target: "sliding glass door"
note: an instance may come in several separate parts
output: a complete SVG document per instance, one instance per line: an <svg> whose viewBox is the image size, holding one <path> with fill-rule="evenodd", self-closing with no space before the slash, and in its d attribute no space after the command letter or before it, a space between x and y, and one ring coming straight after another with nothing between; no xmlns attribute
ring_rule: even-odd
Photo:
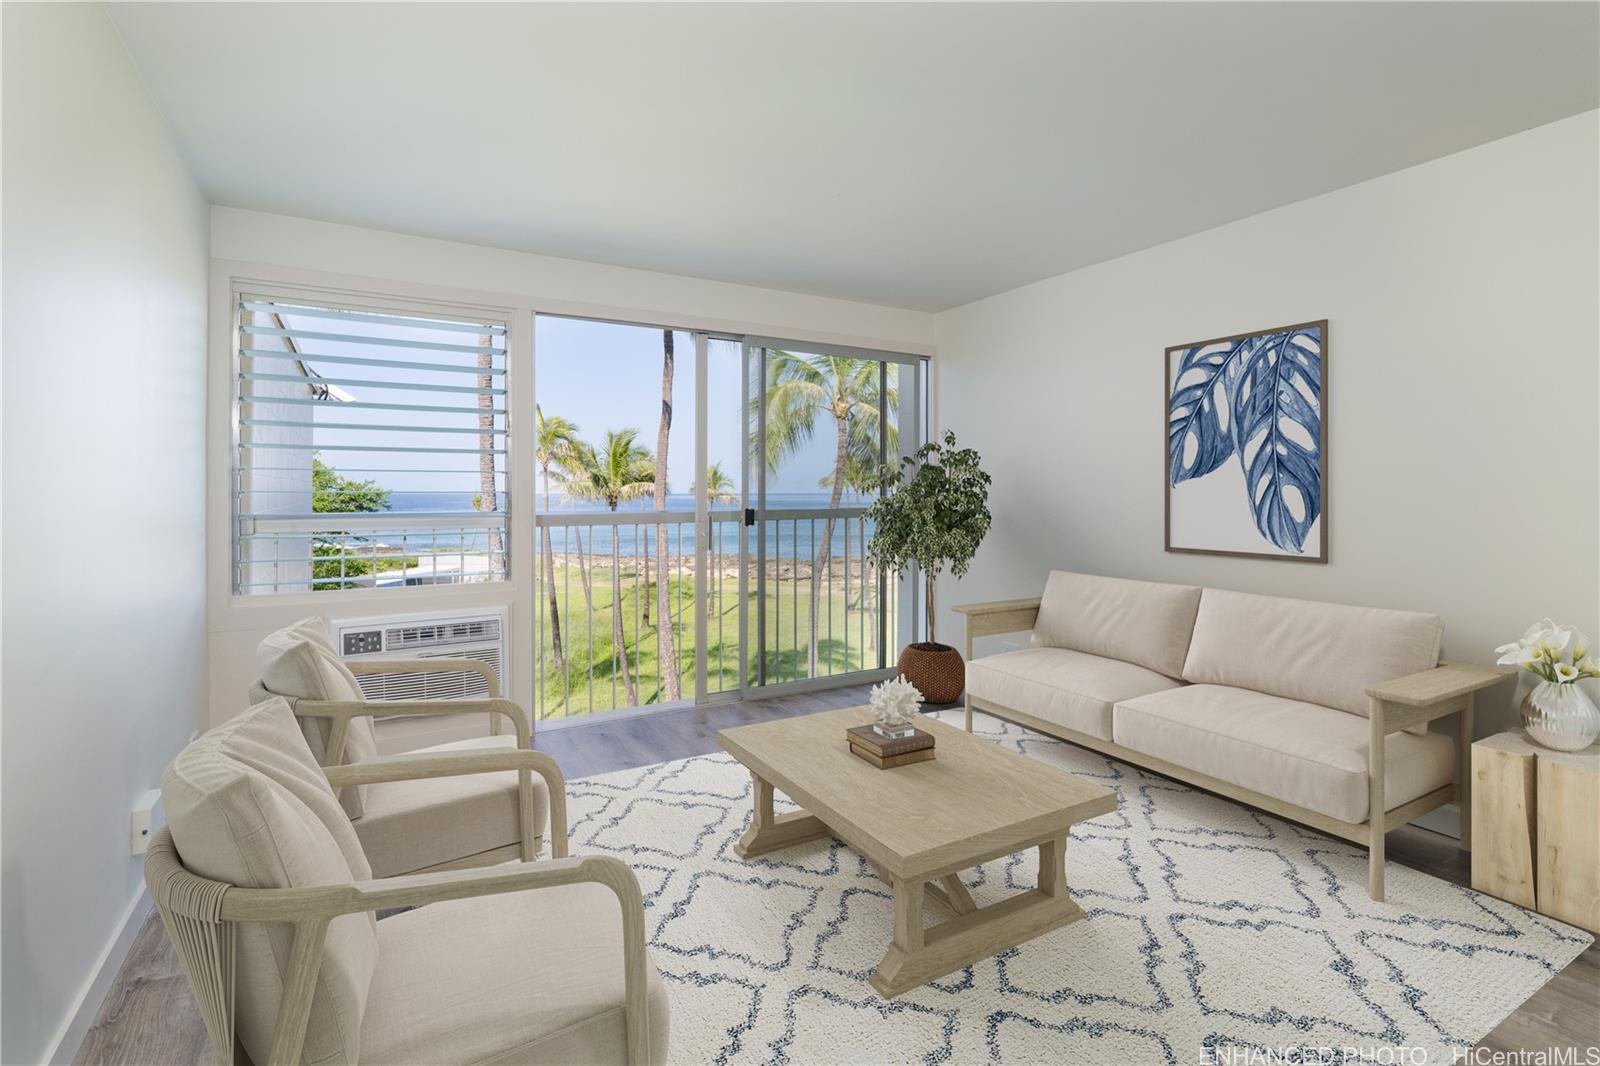
<svg viewBox="0 0 1600 1066"><path fill-rule="evenodd" d="M723 698L779 684L871 675L890 665L915 613L897 581L877 571L866 558L866 508L877 495L882 464L916 449L925 401L922 361L878 353L540 314L535 331L537 419L534 614L536 714L543 720Z"/></svg>
<svg viewBox="0 0 1600 1066"><path fill-rule="evenodd" d="M882 470L920 445L924 385L920 360L849 348L788 343L768 338L748 338L745 343L747 395L747 478L752 494L747 554L755 586L747 608L752 612L749 686L759 687L881 673L889 668L916 615L898 578L875 567L866 549L873 529L866 510L882 491Z"/></svg>

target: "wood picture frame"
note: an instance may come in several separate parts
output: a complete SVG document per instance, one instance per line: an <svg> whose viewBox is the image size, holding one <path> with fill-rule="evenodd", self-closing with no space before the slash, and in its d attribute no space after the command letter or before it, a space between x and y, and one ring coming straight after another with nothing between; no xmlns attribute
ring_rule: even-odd
<svg viewBox="0 0 1600 1066"><path fill-rule="evenodd" d="M1328 319L1321 319L1170 346L1163 351L1164 456L1163 460L1164 544L1165 552L1325 563L1329 560L1329 524ZM1239 440L1236 402L1250 428ZM1203 493L1195 491L1210 476Z"/></svg>

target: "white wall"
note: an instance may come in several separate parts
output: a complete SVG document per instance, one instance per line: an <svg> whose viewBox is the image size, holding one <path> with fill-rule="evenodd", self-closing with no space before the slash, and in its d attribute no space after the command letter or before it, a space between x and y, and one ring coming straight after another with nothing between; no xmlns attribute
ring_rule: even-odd
<svg viewBox="0 0 1600 1066"><path fill-rule="evenodd" d="M231 290L237 278L265 285L303 284L362 294L493 308L508 318L509 407L513 428L529 425L534 398L529 322L534 311L584 315L688 328L829 342L922 354L931 352L935 317L921 312L551 257L216 206L211 215L212 280L210 342L210 410L226 412L232 384ZM506 608L509 616L508 653L512 697L527 707L533 698L532 585L523 578L533 572L531 528L516 501L533 501L533 474L527 451L514 445L507 472L514 508L511 554L512 581L499 584L395 590L354 590L290 596L232 597L230 582L229 426L225 417L214 419L209 434L210 594L209 630L210 722L220 722L243 709L246 690L255 677L254 649L264 635L309 613L344 619L389 613Z"/></svg>
<svg viewBox="0 0 1600 1066"><path fill-rule="evenodd" d="M654 324L780 336L924 353L932 349L934 316L923 312L540 255L217 206L212 213L212 254L217 259L287 266L350 275L530 297L541 310L624 318Z"/></svg>
<svg viewBox="0 0 1600 1066"><path fill-rule="evenodd" d="M201 721L204 680L203 513L204 343L207 213L107 16L98 5L6 3L3 8L4 146L3 195L3 545L3 1032L0 1061L41 1062L53 1047L141 888L141 864L128 856L129 810Z"/></svg>
<svg viewBox="0 0 1600 1066"><path fill-rule="evenodd" d="M1591 112L1375 180L941 313L937 320L942 424L981 451L993 479L994 528L967 578L942 590L942 603L1037 594L1050 567L1434 612L1445 618L1445 655L1479 662L1546 613L1596 634L1600 627L1600 520L1595 463L1600 459L1597 198L1600 187L1600 112ZM1326 317L1329 321L1330 561L1327 565L1170 554L1163 552L1164 348L1170 345ZM1510 685L1496 689L1477 720L1480 733L1495 732L1513 720Z"/></svg>

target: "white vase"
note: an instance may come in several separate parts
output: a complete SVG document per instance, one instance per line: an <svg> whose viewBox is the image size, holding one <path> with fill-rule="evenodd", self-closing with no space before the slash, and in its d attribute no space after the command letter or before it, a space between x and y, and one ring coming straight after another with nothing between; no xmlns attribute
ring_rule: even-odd
<svg viewBox="0 0 1600 1066"><path fill-rule="evenodd" d="M1600 711L1584 691L1574 682L1559 684L1541 680L1524 699L1521 707L1524 724L1531 739L1544 746L1560 751L1577 751L1586 748L1600 736Z"/></svg>

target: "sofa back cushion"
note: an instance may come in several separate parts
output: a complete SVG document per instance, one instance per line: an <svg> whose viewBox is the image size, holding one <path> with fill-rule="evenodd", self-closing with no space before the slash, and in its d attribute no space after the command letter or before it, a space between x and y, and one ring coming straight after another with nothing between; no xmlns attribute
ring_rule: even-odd
<svg viewBox="0 0 1600 1066"><path fill-rule="evenodd" d="M262 640L257 649L257 668L264 691L292 700L341 701L366 699L356 679L336 651L323 618L311 616L275 632ZM373 721L369 716L350 719L343 762L350 763L374 757L378 753ZM322 765L327 765L327 749L332 723L328 718L302 717L298 720L315 759ZM366 785L343 788L339 797L349 817L360 818L365 811ZM251 699L259 694L252 688Z"/></svg>
<svg viewBox="0 0 1600 1066"><path fill-rule="evenodd" d="M1366 687L1433 667L1438 663L1444 623L1436 615L1248 594L1206 587L1182 675L1186 681L1239 687L1368 716Z"/></svg>
<svg viewBox="0 0 1600 1066"><path fill-rule="evenodd" d="M241 887L283 889L370 879L371 871L355 833L306 744L286 700L274 697L202 736L179 754L163 776L162 798L174 844L185 867L199 876ZM375 916L353 913L330 922L305 1043L304 1062L356 1062L359 1058L359 1032L378 952ZM282 923L237 925L235 997L238 1036L252 1061L266 1063L286 979L293 927Z"/></svg>
<svg viewBox="0 0 1600 1066"><path fill-rule="evenodd" d="M1063 571L1050 572L1032 636L1033 645L1064 648L1133 663L1174 679L1182 673L1201 595L1200 587L1120 579Z"/></svg>

